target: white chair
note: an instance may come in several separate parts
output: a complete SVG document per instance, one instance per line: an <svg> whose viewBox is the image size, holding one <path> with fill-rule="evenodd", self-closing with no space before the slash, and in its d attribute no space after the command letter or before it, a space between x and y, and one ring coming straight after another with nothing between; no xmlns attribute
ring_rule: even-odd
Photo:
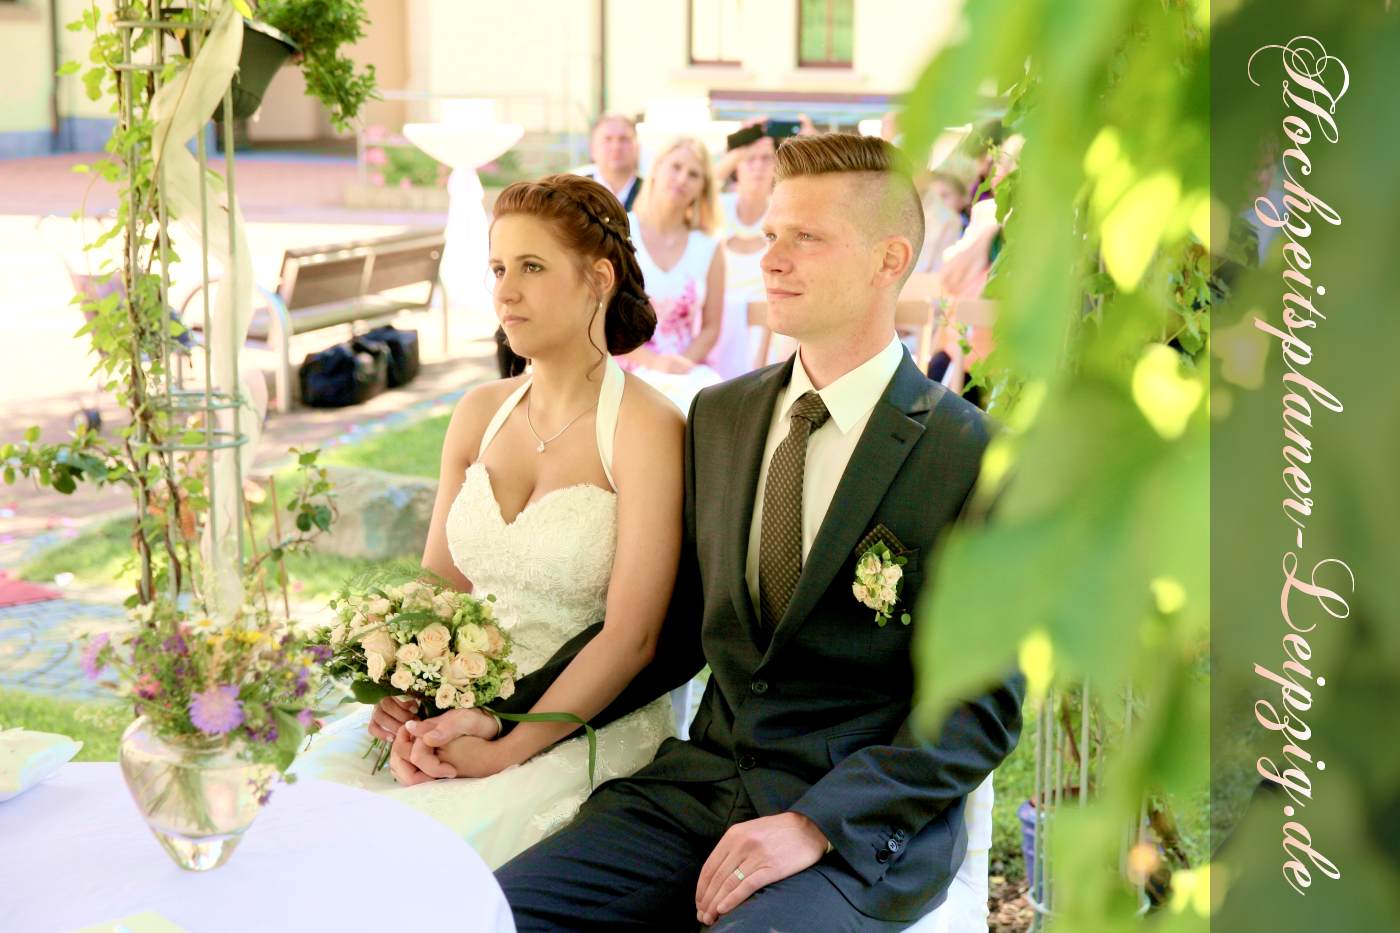
<svg viewBox="0 0 1400 933"><path fill-rule="evenodd" d="M669 693L676 719L676 734L681 738L687 738L690 724L696 714L700 700L703 694L704 682L698 677Z"/></svg>
<svg viewBox="0 0 1400 933"><path fill-rule="evenodd" d="M987 933L989 856L992 838L992 823L994 799L993 772L968 796L964 813L968 837L968 847L963 860L949 887L948 895L943 904L906 929L910 933Z"/></svg>

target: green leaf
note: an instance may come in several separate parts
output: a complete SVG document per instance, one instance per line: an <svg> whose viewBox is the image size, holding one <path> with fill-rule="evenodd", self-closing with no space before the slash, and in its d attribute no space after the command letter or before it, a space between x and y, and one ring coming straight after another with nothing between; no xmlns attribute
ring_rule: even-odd
<svg viewBox="0 0 1400 933"><path fill-rule="evenodd" d="M350 690L356 701L368 705L376 704L381 700L385 698L398 695L397 691L391 688L383 686L367 679L356 679L350 686Z"/></svg>
<svg viewBox="0 0 1400 933"><path fill-rule="evenodd" d="M39 440L41 432L41 429L38 425L29 427L25 432L24 437L28 443L33 444Z"/></svg>
<svg viewBox="0 0 1400 933"><path fill-rule="evenodd" d="M276 747L284 754L290 752L293 757L297 754L305 736L305 730L294 714L281 708L273 709L273 717L278 733Z"/></svg>
<svg viewBox="0 0 1400 933"><path fill-rule="evenodd" d="M70 76L81 70L82 64L74 59L63 63L56 71L56 75L60 77Z"/></svg>

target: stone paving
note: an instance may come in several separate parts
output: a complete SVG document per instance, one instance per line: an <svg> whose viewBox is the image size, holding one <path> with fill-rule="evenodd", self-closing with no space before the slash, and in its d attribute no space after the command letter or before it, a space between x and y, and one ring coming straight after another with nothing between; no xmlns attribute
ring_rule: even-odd
<svg viewBox="0 0 1400 933"><path fill-rule="evenodd" d="M89 700L105 696L102 689L82 675L79 664L82 637L122 624L125 614L119 602L95 602L84 599L56 599L0 609L0 688L11 688L72 699Z"/></svg>

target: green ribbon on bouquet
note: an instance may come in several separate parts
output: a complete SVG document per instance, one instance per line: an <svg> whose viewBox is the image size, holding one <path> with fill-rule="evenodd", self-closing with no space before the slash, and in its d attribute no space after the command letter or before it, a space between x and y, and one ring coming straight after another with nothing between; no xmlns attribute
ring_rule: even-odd
<svg viewBox="0 0 1400 933"><path fill-rule="evenodd" d="M591 791L595 776L597 742L595 729L585 720L575 714L550 712L518 714L510 714L497 712L487 707L481 707L482 710L500 719L519 723L530 722L565 722L578 724L583 727L588 744L588 772Z"/></svg>

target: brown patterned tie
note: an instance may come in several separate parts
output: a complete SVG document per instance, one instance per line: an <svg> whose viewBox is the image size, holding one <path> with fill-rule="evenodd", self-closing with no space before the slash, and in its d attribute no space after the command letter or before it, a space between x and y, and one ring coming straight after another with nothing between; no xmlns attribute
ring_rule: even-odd
<svg viewBox="0 0 1400 933"><path fill-rule="evenodd" d="M801 396L790 410L790 430L785 439L778 445L770 462L766 480L760 535L759 578L760 616L765 629L773 630L781 619L796 587L802 569L802 535L803 483L808 438L830 417L820 395L809 390Z"/></svg>

